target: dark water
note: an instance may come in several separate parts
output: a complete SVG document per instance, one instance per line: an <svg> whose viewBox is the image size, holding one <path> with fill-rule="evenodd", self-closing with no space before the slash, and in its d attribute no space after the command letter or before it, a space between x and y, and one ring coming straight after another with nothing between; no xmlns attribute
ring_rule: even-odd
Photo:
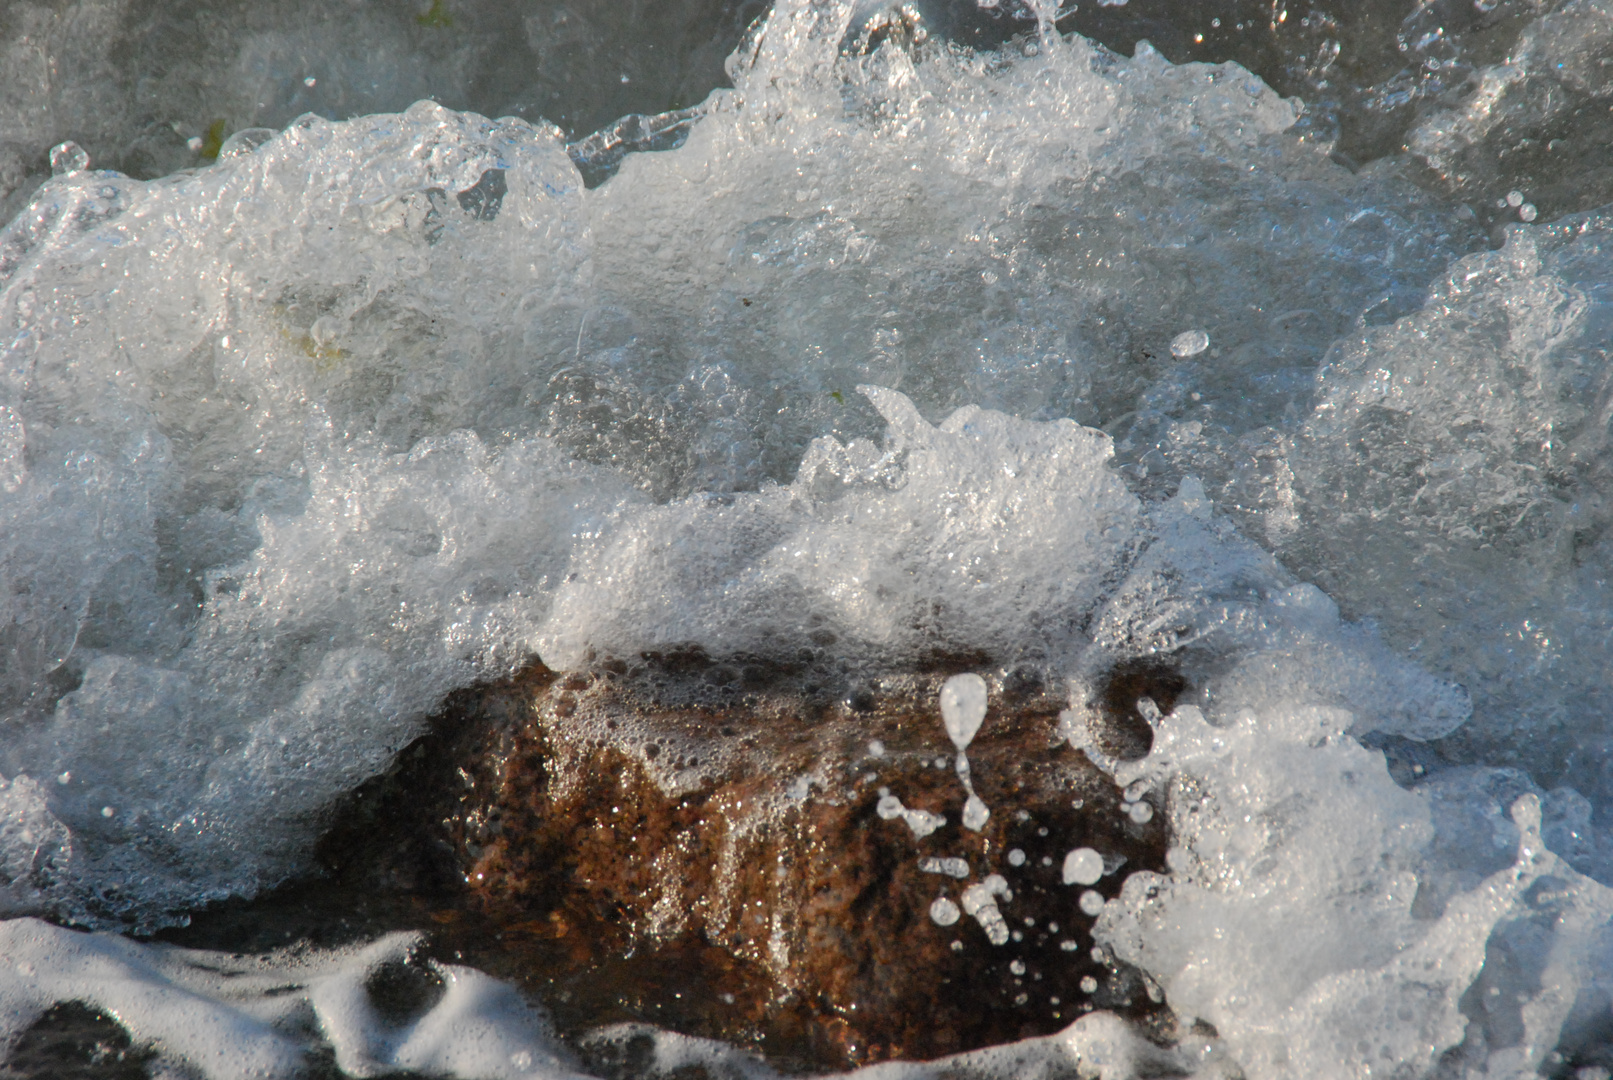
<svg viewBox="0 0 1613 1080"><path fill-rule="evenodd" d="M766 5L759 0L677 0L665 3L563 3L558 0L402 0L371 4L309 0L212 4L155 0L60 0L0 5L0 218L9 218L49 172L48 149L70 139L87 149L93 165L145 179L206 162L228 133L254 127L279 128L306 111L336 119L401 109L428 96L453 109L552 121L576 140L628 114L657 114L693 106L726 80L722 63ZM1557 5L1518 0L1319 0L1133 0L1117 5L1065 4L1056 24L1128 55L1145 39L1172 61L1237 61L1285 95L1302 97L1310 107L1304 122L1335 142L1338 158L1356 167L1402 152L1408 132L1421 118L1470 94L1477 72L1505 58L1532 22ZM1602 204L1613 194L1607 150L1613 125L1598 85L1548 87L1550 107L1530 108L1465 157L1459 170L1427 169L1426 184L1474 203L1481 216L1497 217L1491 204L1515 187L1528 191L1544 219ZM989 49L1035 26L1025 1L926 0L902 5L866 4L868 24L907 24L906 34Z"/></svg>

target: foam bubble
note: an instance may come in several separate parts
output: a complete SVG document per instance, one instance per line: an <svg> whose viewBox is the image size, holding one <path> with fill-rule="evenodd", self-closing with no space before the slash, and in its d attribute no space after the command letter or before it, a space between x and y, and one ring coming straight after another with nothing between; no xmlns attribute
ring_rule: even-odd
<svg viewBox="0 0 1613 1080"><path fill-rule="evenodd" d="M976 920L992 945L1001 946L1008 943L1011 934L1005 918L996 902L999 898L1005 901L1011 900L1013 894L1006 881L1001 875L992 874L965 889L960 899L962 911Z"/></svg>
<svg viewBox="0 0 1613 1080"><path fill-rule="evenodd" d="M876 813L884 820L900 819L908 826L916 839L924 839L946 824L945 816L919 809L906 808L899 797L889 793L881 795L876 805Z"/></svg>
<svg viewBox="0 0 1613 1080"><path fill-rule="evenodd" d="M1062 878L1065 884L1094 885L1104 874L1104 861L1101 855L1090 847L1082 847L1071 850L1065 857L1062 868Z"/></svg>
<svg viewBox="0 0 1613 1080"><path fill-rule="evenodd" d="M964 808L961 815L964 826L974 831L979 831L983 829L990 816L990 810L980 798L971 791L966 799Z"/></svg>
<svg viewBox="0 0 1613 1080"><path fill-rule="evenodd" d="M965 859L954 857L943 857L927 856L920 859L919 864L920 870L927 873L942 874L962 880L968 877L970 873L969 865Z"/></svg>

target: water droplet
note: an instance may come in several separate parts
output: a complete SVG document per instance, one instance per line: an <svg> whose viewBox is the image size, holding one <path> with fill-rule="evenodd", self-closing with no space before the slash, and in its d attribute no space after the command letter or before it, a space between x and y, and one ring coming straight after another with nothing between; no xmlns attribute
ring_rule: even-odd
<svg viewBox="0 0 1613 1080"><path fill-rule="evenodd" d="M1154 811L1152 805L1146 802L1136 802L1129 807L1128 814L1133 822L1139 824L1146 824L1153 816Z"/></svg>
<svg viewBox="0 0 1613 1080"><path fill-rule="evenodd" d="M962 818L964 826L973 831L979 831L983 828L990 816L990 811L979 797L971 793L968 797L963 812Z"/></svg>
<svg viewBox="0 0 1613 1080"><path fill-rule="evenodd" d="M1022 849L1014 848L1008 852L1008 861L1011 865L1016 867L1021 866L1026 862L1026 856Z"/></svg>
<svg viewBox="0 0 1613 1080"><path fill-rule="evenodd" d="M1106 903L1105 898L1095 890L1089 890L1083 892L1078 902L1080 909L1084 914L1094 917L1101 913Z"/></svg>
<svg viewBox="0 0 1613 1080"><path fill-rule="evenodd" d="M1181 333L1172 340L1170 347L1172 355L1179 359L1185 359L1201 354L1209 347L1209 338L1206 332L1202 330L1193 330Z"/></svg>
<svg viewBox="0 0 1613 1080"><path fill-rule="evenodd" d="M949 926L958 922L961 915L958 905L950 899L943 896L933 901L929 909L929 915L933 922L940 926Z"/></svg>
<svg viewBox="0 0 1613 1080"><path fill-rule="evenodd" d="M50 149L49 160L53 175L62 175L82 171L89 168L90 160L88 153L74 141L65 141Z"/></svg>
<svg viewBox="0 0 1613 1080"><path fill-rule="evenodd" d="M1081 992L1088 994L1095 993L1098 987L1097 980L1092 976L1088 975L1083 977L1080 983Z"/></svg>
<svg viewBox="0 0 1613 1080"><path fill-rule="evenodd" d="M948 875L961 880L969 876L969 865L963 858L926 856L919 860L919 868L922 872Z"/></svg>
<svg viewBox="0 0 1613 1080"><path fill-rule="evenodd" d="M1524 201L1524 197L1521 192L1515 190L1508 193L1505 200L1506 204L1511 207L1516 208L1520 207Z"/></svg>
<svg viewBox="0 0 1613 1080"><path fill-rule="evenodd" d="M100 812L102 817L110 819L114 816L115 812L111 806L103 806Z"/></svg>
<svg viewBox="0 0 1613 1080"><path fill-rule="evenodd" d="M1094 884L1103 876L1104 862L1102 856L1091 847L1080 847L1069 852L1064 861L1062 875L1065 884L1074 884L1089 885Z"/></svg>
<svg viewBox="0 0 1613 1080"><path fill-rule="evenodd" d="M973 673L950 677L940 691L940 704L942 715L949 737L959 750L965 749L977 733L986 713L987 701L987 689L984 679Z"/></svg>
<svg viewBox="0 0 1613 1080"><path fill-rule="evenodd" d="M1538 213L1537 208L1531 204L1525 203L1519 209L1519 216L1522 221L1527 222L1532 222L1537 219Z"/></svg>

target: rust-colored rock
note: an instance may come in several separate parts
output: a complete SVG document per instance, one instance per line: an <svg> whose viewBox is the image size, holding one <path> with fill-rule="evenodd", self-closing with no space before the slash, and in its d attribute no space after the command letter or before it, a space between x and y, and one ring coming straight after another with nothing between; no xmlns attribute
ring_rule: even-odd
<svg viewBox="0 0 1613 1080"><path fill-rule="evenodd" d="M424 894L423 866L451 867L458 896L440 891L432 902L438 949L525 984L548 1002L563 1030L634 1019L755 1047L783 1065L834 1066L900 1057L925 1058L1059 1029L1093 1007L1112 1008L1147 1022L1165 1016L1156 988L1094 948L1080 886L1061 880L1065 853L1083 845L1124 863L1091 887L1113 897L1129 871L1163 867L1165 814L1137 823L1112 782L1057 736L1057 716L1066 703L1025 677L991 678L986 722L968 749L975 789L992 813L978 833L960 824L965 795L936 701L947 670L885 678L836 698L759 662L720 664L690 653L561 677L540 669L463 700L392 782L415 821L402 840L381 841L351 820L326 846L385 850L370 880ZM966 909L964 891L1000 874L1012 896L994 896L1008 940L993 944L982 915L939 926L930 909L940 897ZM1181 687L1168 672L1128 668L1104 687L1105 713L1127 694L1172 698ZM946 822L921 837L891 798Z"/></svg>

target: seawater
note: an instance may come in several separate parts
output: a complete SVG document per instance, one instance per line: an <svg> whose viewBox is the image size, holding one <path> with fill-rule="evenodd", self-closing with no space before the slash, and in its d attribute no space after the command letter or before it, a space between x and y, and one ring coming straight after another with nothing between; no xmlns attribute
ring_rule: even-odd
<svg viewBox="0 0 1613 1080"><path fill-rule="evenodd" d="M1146 972L1203 1037L1160 1050L1098 1011L1055 1037L975 1053L943 1067L965 1075L1449 1076L1613 1068L1613 843L1609 842L1608 356L1613 257L1594 182L1547 200L1489 161L1498 138L1583 155L1574 121L1609 96L1599 73L1613 11L1585 0L1513 11L1510 53L1442 52L1456 33L1415 35L1413 158L1351 159L1366 136L1231 64L1171 63L1144 42L1127 58L1062 30L1069 13L1030 6L1002 48L972 50L929 35L910 13L795 0L779 4L728 59L730 81L677 123L680 147L630 155L590 189L558 127L435 106L238 133L208 166L144 182L94 168L73 147L0 237L0 906L0 1039L10 1043L56 1003L81 1000L115 1017L169 1075L287 1075L320 1060L349 1075L558 1076L580 1069L531 1004L475 970L439 965L443 995L407 1018L384 1016L363 987L415 940L237 958L138 942L210 901L256 894L305 870L333 800L385 766L450 691L540 658L557 669L679 646L817 660L848 679L942 650L1038 668L1071 687L1063 732L1121 780L1165 792L1175 842L1166 875L1135 873L1098 919L1101 944ZM1113 661L1169 655L1196 690L1156 724L1155 750L1140 763L1111 762L1085 740L1088 685ZM690 1065L760 1076L767 1067L721 1047L654 1032L651 1073Z"/></svg>

